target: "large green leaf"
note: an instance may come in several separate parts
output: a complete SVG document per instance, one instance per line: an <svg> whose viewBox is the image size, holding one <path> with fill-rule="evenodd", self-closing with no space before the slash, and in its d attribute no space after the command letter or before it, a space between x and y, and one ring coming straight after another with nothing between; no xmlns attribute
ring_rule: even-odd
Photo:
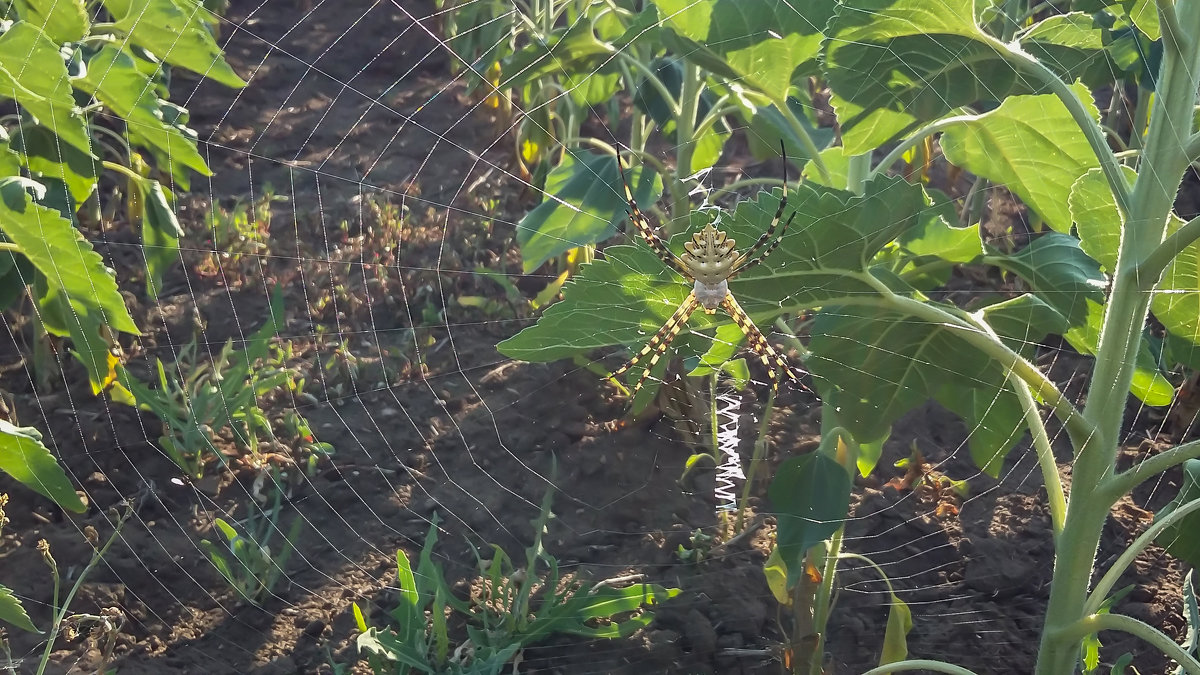
<svg viewBox="0 0 1200 675"><path fill-rule="evenodd" d="M1022 48L1068 81L1081 79L1090 86L1096 87L1108 84L1119 78L1119 67L1114 63L1105 47L1105 31L1094 15L1082 12L1071 12L1066 14L1053 15L1025 29L1016 38Z"/></svg>
<svg viewBox="0 0 1200 675"><path fill-rule="evenodd" d="M25 188L44 190L40 184L16 178L2 178L0 182L0 228L11 242L15 243L43 277L45 289L38 302L49 313L42 318L49 330L55 328L50 322L55 315L61 317L58 329L71 336L78 356L87 369L94 390L98 392L115 377L114 362L108 343L108 333L117 331L140 334L124 303L112 273L105 266L103 260L73 225L56 210L35 203Z"/></svg>
<svg viewBox="0 0 1200 675"><path fill-rule="evenodd" d="M780 153L779 143L782 139L788 160L800 165L812 158L799 134L775 104L758 105L741 97L735 97L742 108L742 117L747 120L746 138L752 153L757 159L776 158ZM814 126L805 114L804 105L795 97L788 97L787 104L792 115L801 125L818 150L825 148L834 139L834 129Z"/></svg>
<svg viewBox="0 0 1200 675"><path fill-rule="evenodd" d="M102 169L99 160L91 154L61 141L48 127L34 124L23 124L13 137L12 148L20 153L21 158L32 174L45 182L47 178L59 181L66 186L74 203L82 203L92 194ZM73 208L63 213L75 213Z"/></svg>
<svg viewBox="0 0 1200 675"><path fill-rule="evenodd" d="M860 154L895 139L925 121L936 119L959 107L981 101L998 101L1011 94L1036 91L1005 62L996 45L975 23L973 0L864 0L840 5L827 30L823 62L826 79L834 93L833 104L842 127L843 143L850 154Z"/></svg>
<svg viewBox="0 0 1200 675"><path fill-rule="evenodd" d="M972 431L971 454L980 467L995 475L1004 456L1023 432L1022 410L1007 380L1008 364L990 360L963 339L959 330L942 323L932 323L911 316L864 307L835 306L822 309L812 326L811 357L807 363L816 381L823 401L838 411L840 421L859 439L870 443L886 435L892 424L904 414L935 397L964 417Z"/></svg>
<svg viewBox="0 0 1200 675"><path fill-rule="evenodd" d="M115 28L129 37L129 41L172 65L187 69L231 87L239 88L246 85L228 65L206 24L213 15L196 0L103 0L104 7L115 17Z"/></svg>
<svg viewBox="0 0 1200 675"><path fill-rule="evenodd" d="M498 88L504 90L520 87L536 79L551 76L573 75L582 79L602 64L612 59L616 48L596 37L591 22L581 20L559 29L530 43L502 60Z"/></svg>
<svg viewBox="0 0 1200 675"><path fill-rule="evenodd" d="M679 56L693 60L703 67L711 66L711 56L707 61L701 56L711 52L719 55L725 66L714 73L727 78L731 70L739 83L777 97L786 92L794 76L813 74L824 28L836 5L833 0L797 3L786 0L655 0L663 24L698 47L677 52Z"/></svg>
<svg viewBox="0 0 1200 675"><path fill-rule="evenodd" d="M1036 295L1026 293L1010 299L985 306L978 313L1009 347L1019 352L1029 352L1030 348L1050 335L1062 335L1070 329L1070 325L1062 314Z"/></svg>
<svg viewBox="0 0 1200 675"><path fill-rule="evenodd" d="M840 528L848 512L851 478L844 468L824 452L818 451L786 459L776 470L767 493L777 519L777 547L787 569L788 587L794 586L804 568L803 558L808 549L831 536ZM836 437L831 437L831 442L837 442Z"/></svg>
<svg viewBox="0 0 1200 675"><path fill-rule="evenodd" d="M995 109L949 127L941 138L941 147L949 161L991 181L1004 185L1044 219L1054 230L1069 233L1072 221L1068 200L1072 186L1079 177L1099 164L1085 136L1058 97L1048 94L1036 96L1011 96ZM1087 87L1077 83L1072 88L1086 105L1093 119L1099 119Z"/></svg>
<svg viewBox="0 0 1200 675"><path fill-rule="evenodd" d="M73 99L67 70L57 44L31 23L19 20L0 36L0 97L12 99L39 124L48 128L64 141L84 152L91 154L90 141L83 116Z"/></svg>
<svg viewBox="0 0 1200 675"><path fill-rule="evenodd" d="M79 513L86 509L61 466L42 442L42 436L37 429L30 427L17 427L4 420L0 420L0 469L27 487L47 497L63 508Z"/></svg>
<svg viewBox="0 0 1200 675"><path fill-rule="evenodd" d="M626 205L621 175L614 157L575 150L564 152L563 161L550 172L545 185L546 200L527 214L517 226L517 240L521 247L524 270L529 273L541 266L545 261L570 249L603 241L614 234L618 223L625 217ZM662 192L661 178L636 166L624 172L635 198L642 205L652 204Z"/></svg>
<svg viewBox="0 0 1200 675"><path fill-rule="evenodd" d="M927 201L922 189L898 178L880 177L868 184L863 197L807 183L790 193L785 218L794 210L797 215L778 247L765 262L730 283L730 289L747 312L764 326L780 314L811 308L840 297L876 293L874 286L862 277L875 254L915 224ZM564 287L564 300L548 308L536 325L499 344L499 350L510 357L531 361L545 361L566 358L603 346L642 343L665 322L691 290L691 284L664 265L646 245L614 246L604 249L604 257L582 268L579 275ZM778 208L781 193L777 190L737 204L731 213L723 214L720 227L745 247L757 240ZM723 312L710 316L698 311L689 322L692 329L705 329L730 322ZM678 253L692 232L681 233L670 240L670 247ZM705 212L698 212L693 219L697 224Z"/></svg>
<svg viewBox="0 0 1200 675"><path fill-rule="evenodd" d="M198 152L194 133L184 127L169 124L157 98L152 78L139 70L133 58L126 52L112 45L105 44L88 60L85 74L71 82L74 86L87 93L93 95L125 120L133 137L156 148L176 161L206 176L211 175L209 168Z"/></svg>
<svg viewBox="0 0 1200 675"><path fill-rule="evenodd" d="M1200 511L1194 511L1175 524L1168 527L1156 538L1156 542L1174 556L1193 566L1200 566ZM1177 496L1155 516L1160 519L1188 503L1200 499L1200 459L1193 459L1183 463L1183 483Z"/></svg>
<svg viewBox="0 0 1200 675"><path fill-rule="evenodd" d="M1072 217L1075 222L1082 250L1098 262L1110 276L1115 270L1122 225L1122 219L1102 170L1094 169L1078 178L1072 187L1068 202ZM1128 183L1132 184L1137 176L1135 170L1130 167L1123 167L1123 172Z"/></svg>
<svg viewBox="0 0 1200 675"><path fill-rule="evenodd" d="M16 0L14 4L21 19L29 22L38 27L54 42L59 44L79 41L88 32L89 24L84 0Z"/></svg>
<svg viewBox="0 0 1200 675"><path fill-rule="evenodd" d="M1071 190L1070 205L1077 226L1082 248L1109 270L1115 270L1123 220L1105 180L1097 169L1079 178ZM1200 244L1194 243L1188 247L1168 266L1157 286L1150 305L1154 315L1172 335L1195 344L1200 342ZM1151 366L1153 360L1143 344L1138 357L1139 368ZM1172 213L1167 224L1167 234L1174 233L1184 222ZM1090 331L1098 340L1099 326ZM1126 168L1126 176L1132 178L1133 170Z"/></svg>
<svg viewBox="0 0 1200 675"><path fill-rule="evenodd" d="M16 627L29 632L39 632L33 624L20 602L9 588L0 584L0 621L6 622Z"/></svg>
<svg viewBox="0 0 1200 675"><path fill-rule="evenodd" d="M1023 278L1039 297L1065 317L1071 325L1080 325L1087 317L1086 299L1102 304L1105 300L1106 277L1101 273L1099 264L1081 249L1079 240L1069 235L1056 232L1050 232L1033 239L1027 247L1011 255L989 255L989 261Z"/></svg>

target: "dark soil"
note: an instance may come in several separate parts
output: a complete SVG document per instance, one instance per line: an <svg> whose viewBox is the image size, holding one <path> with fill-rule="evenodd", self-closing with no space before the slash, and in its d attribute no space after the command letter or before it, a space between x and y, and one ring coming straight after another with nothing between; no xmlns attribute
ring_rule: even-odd
<svg viewBox="0 0 1200 675"><path fill-rule="evenodd" d="M187 481L156 444L161 429L152 417L91 395L78 367L64 355L65 374L50 391L34 391L27 368L9 369L0 384L14 394L19 423L38 427L88 498L89 512L73 517L1 477L0 490L13 495L0 548L0 582L16 589L38 626L48 625L52 585L35 545L46 538L61 570L77 572L91 554L81 530L91 524L106 538L122 502L134 501L137 511L70 607L78 613L117 607L126 617L111 664L123 675L142 673L313 673L357 661L352 601L380 624L396 601L395 551L415 556L436 513L442 529L436 555L452 582L469 583L477 574L472 545L498 544L520 561L545 491L557 490L546 546L565 571L595 580L635 573L683 592L657 610L654 625L624 640L553 639L524 651L524 673L775 673L785 634L762 572L772 525L715 550L701 563L682 563L676 552L694 530L717 532L711 473L679 482L689 451L666 421L622 422L625 402L592 373L571 364L516 364L495 352L495 343L529 323L504 305L501 289L468 271L479 265L517 276L514 222L531 204L511 172L510 142L448 69L455 65L431 34L431 2L234 2L223 30L229 61L251 84L235 92L176 71L175 97L189 108L216 176L195 180L181 214L190 229L183 257L157 304L142 296L135 235L123 227L91 234L124 279L143 337L125 344L129 369L146 377L198 330L202 354L217 353L227 339L241 340L263 322L270 285L283 284L293 361L308 374L307 394L276 407L295 406L337 453L291 495L284 519L304 519L285 583L260 609L238 600L204 556L198 542L215 538L213 518L244 519L257 473L244 463L210 467L206 479ZM966 452L966 430L960 420L932 403L897 424L875 478L857 482L845 545L882 565L915 615L909 644L914 657L946 659L985 673L1031 673L1053 560L1048 514L1034 457L1022 444L996 481L978 473ZM872 571L848 564L828 633L829 673L860 673L877 663L889 596ZM1138 560L1122 610L1178 636L1181 565L1154 548ZM275 192L265 250L214 260L205 212L263 198L268 184ZM808 392L784 392L770 425L772 462L817 446L819 402ZM914 442L939 472L970 483L958 514L939 509L939 501L887 485ZM1178 474L1169 474L1122 504L1106 530L1099 561L1111 561L1178 487ZM101 664L96 640L57 641L50 672L91 672ZM1106 634L1106 657L1130 651L1141 674L1167 674L1170 665L1141 644ZM1043 358L1055 379L1080 395L1085 360L1048 347ZM1160 420L1131 407L1130 441L1123 462L1151 451ZM9 631L20 672L32 672L40 638ZM16 363L30 333L13 329L3 362ZM491 313L458 305L460 296L487 296L501 301ZM765 486L757 485L752 506L766 512Z"/></svg>

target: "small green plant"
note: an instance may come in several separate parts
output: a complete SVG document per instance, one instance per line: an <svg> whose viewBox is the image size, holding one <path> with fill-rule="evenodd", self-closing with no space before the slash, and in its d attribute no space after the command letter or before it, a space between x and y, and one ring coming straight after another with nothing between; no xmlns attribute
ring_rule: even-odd
<svg viewBox="0 0 1200 675"><path fill-rule="evenodd" d="M294 549L294 544L303 524L301 516L294 519L277 551L272 551L270 544L279 531L278 522L281 506L282 491L274 490L274 502L268 510L261 510L257 504L250 504L250 515L242 525L247 535L241 535L233 525L220 518L214 519L214 525L225 541L217 543L205 539L200 542L203 551L229 585L247 602L258 605L272 595L278 582L286 576L286 565Z"/></svg>
<svg viewBox="0 0 1200 675"><path fill-rule="evenodd" d="M124 615L118 608L106 608L98 615L68 612L70 605L92 571L102 560L135 511L128 503L123 513L109 512L116 521L113 533L102 543L96 529L90 525L84 527L83 535L93 549L92 556L82 570L78 572L74 582L65 597L61 596L63 578L46 540L39 540L37 549L50 572L53 583L50 624L47 630L45 646L34 670L35 675L43 675L49 663L59 633L73 639L86 626L98 640L101 660L96 672L103 672L112 655L116 637L124 624ZM9 589L0 584L0 620L27 632L42 633L34 624L20 603ZM7 670L15 675L16 671L4 630L0 627L0 651L7 661ZM0 531L6 521L3 507L7 504L7 495L0 494Z"/></svg>
<svg viewBox="0 0 1200 675"><path fill-rule="evenodd" d="M294 371L272 354L269 347L282 323L282 292L277 287L271 296L268 321L246 340L245 349L237 350L230 339L218 353L205 359L198 351L196 337L181 349L176 361L169 369L161 359L156 359L159 388L151 389L120 368L118 385L129 394L120 399L153 412L163 423L163 433L158 440L166 453L190 476L201 477L209 460L227 461L214 444L218 433L228 429L237 448L249 450L256 466L262 466L259 448L260 437L274 438L274 430L270 420L259 404L259 398L280 390L296 392L298 385ZM319 444L297 412L288 423L288 431L305 432L301 439L309 454L328 455L327 444Z"/></svg>
<svg viewBox="0 0 1200 675"><path fill-rule="evenodd" d="M517 570L502 549L494 545L489 560L476 553L482 575L482 590L468 602L454 597L432 555L437 538L436 517L428 532L415 574L404 551L397 552L400 605L389 613L392 623L386 628L372 628L356 603L353 608L360 632L358 646L377 675L406 675L410 673L439 673L496 675L525 648L557 633L596 639L625 637L652 622L653 614L644 608L676 596L680 591L642 582L621 589L602 581L588 589L579 580L561 578L556 559L542 548L543 533L551 514L552 493L548 493L534 522L534 541L526 550L525 567ZM447 613L456 613L468 620L467 638L451 651Z"/></svg>

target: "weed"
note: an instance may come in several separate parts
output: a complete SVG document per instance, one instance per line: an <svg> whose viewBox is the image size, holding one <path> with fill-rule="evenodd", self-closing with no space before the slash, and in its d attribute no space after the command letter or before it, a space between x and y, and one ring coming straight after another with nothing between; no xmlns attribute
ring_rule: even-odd
<svg viewBox="0 0 1200 675"><path fill-rule="evenodd" d="M264 511L253 503L250 508L250 515L241 525L247 535L241 535L233 525L220 518L214 519L214 526L224 539L224 543L215 543L206 539L200 542L203 551L229 585L246 601L258 605L273 594L277 584L286 574L286 565L294 549L294 544L304 521L299 517L294 519L276 553L271 550L271 541L279 530L278 521L281 508L282 491L275 490L273 506Z"/></svg>
<svg viewBox="0 0 1200 675"><path fill-rule="evenodd" d="M476 553L482 575L480 590L467 601L453 597L440 567L433 560L433 548L437 540L437 519L431 524L415 573L404 551L397 552L398 581L401 597L400 605L389 613L391 624L383 628L372 628L357 604L352 608L361 634L357 644L376 674L439 673L496 675L525 648L557 633L607 639L627 636L652 622L653 614L644 608L678 595L679 590L643 583L621 588L613 586L618 580L597 583L589 589L576 579L564 579L559 573L557 560L542 548L542 537L551 513L552 492L547 494L534 525L534 541L526 550L525 568L517 569L499 546L493 546L489 560ZM447 615L456 613L468 621L466 638L451 651Z"/></svg>

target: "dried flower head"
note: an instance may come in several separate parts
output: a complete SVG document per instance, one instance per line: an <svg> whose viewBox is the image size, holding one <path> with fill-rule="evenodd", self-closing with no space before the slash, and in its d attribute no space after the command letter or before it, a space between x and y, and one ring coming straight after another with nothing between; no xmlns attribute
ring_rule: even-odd
<svg viewBox="0 0 1200 675"><path fill-rule="evenodd" d="M99 535L96 529L90 525L84 527L84 535L89 544L94 548L98 547L100 543Z"/></svg>

